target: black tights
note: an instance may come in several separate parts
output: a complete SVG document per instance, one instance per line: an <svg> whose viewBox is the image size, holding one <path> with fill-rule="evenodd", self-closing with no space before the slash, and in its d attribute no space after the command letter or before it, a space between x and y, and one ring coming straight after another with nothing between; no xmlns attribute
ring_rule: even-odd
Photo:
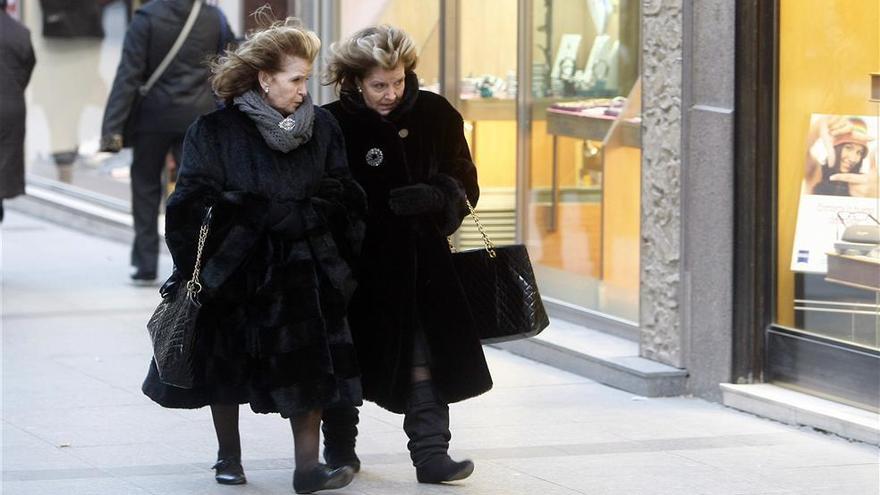
<svg viewBox="0 0 880 495"><path fill-rule="evenodd" d="M211 409L214 426L218 441L218 459L235 458L241 458L241 450L239 428L239 405L211 405Z"/></svg>
<svg viewBox="0 0 880 495"><path fill-rule="evenodd" d="M429 351L427 341L423 331L419 330L414 333L412 348L411 384L432 380L429 366Z"/></svg>
<svg viewBox="0 0 880 495"><path fill-rule="evenodd" d="M430 369L426 366L414 366L411 370L411 383L415 384L419 382L431 380L431 376Z"/></svg>
<svg viewBox="0 0 880 495"><path fill-rule="evenodd" d="M294 440L296 470L308 470L317 467L320 442L320 428L322 411L317 409L290 419Z"/></svg>
<svg viewBox="0 0 880 495"><path fill-rule="evenodd" d="M320 435L321 410L313 410L290 419L294 442L295 458L297 469L306 470L313 468L318 464L318 458ZM211 405L213 421L218 441L218 459L241 458L241 447L239 429L239 405Z"/></svg>

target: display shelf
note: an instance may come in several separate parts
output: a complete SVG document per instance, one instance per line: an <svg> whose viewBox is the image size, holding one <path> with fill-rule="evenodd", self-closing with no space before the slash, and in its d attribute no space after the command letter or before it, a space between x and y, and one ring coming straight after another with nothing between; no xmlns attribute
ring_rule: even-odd
<svg viewBox="0 0 880 495"><path fill-rule="evenodd" d="M516 120L516 100L501 98L468 98L459 100L458 108L463 116L464 120L473 121L496 120ZM545 120L551 112L547 112L550 105L563 101L574 101L580 98L543 98L532 101L532 119L537 120Z"/></svg>
<svg viewBox="0 0 880 495"><path fill-rule="evenodd" d="M550 111L546 113L547 123L547 133L555 135L575 138L583 140L603 141L612 127L616 118L612 116L590 116ZM641 147L641 135L639 122L620 121L621 142L624 146Z"/></svg>
<svg viewBox="0 0 880 495"><path fill-rule="evenodd" d="M835 283L868 290L880 292L880 259L866 256L845 255L834 253L828 253L828 268L825 280Z"/></svg>
<svg viewBox="0 0 880 495"><path fill-rule="evenodd" d="M556 192L559 203L599 203L602 199L602 190L600 186L580 186L578 187L559 187L557 193ZM543 188L534 188L532 194L532 202L535 204L548 204L552 202L553 198L553 189L548 186Z"/></svg>
<svg viewBox="0 0 880 495"><path fill-rule="evenodd" d="M495 120L516 120L516 100L512 99L487 98L460 99L459 108L464 120L472 121Z"/></svg>

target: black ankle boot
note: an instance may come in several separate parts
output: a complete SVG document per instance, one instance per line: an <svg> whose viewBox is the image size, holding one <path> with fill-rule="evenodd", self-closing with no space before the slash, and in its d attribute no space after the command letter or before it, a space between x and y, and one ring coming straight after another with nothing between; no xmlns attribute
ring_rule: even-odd
<svg viewBox="0 0 880 495"><path fill-rule="evenodd" d="M353 473L358 473L361 468L361 462L355 453L353 449L346 451L338 451L332 448L325 446L323 456L327 465L332 468L337 468L345 466L351 468Z"/></svg>
<svg viewBox="0 0 880 495"><path fill-rule="evenodd" d="M355 447L357 431L357 425L359 420L357 407L352 406L341 407L324 409L322 415L322 430L324 437L324 446L323 457L329 467L334 468L349 466L356 473L360 471L361 463L355 452Z"/></svg>
<svg viewBox="0 0 880 495"><path fill-rule="evenodd" d="M415 466L418 481L422 483L440 483L464 479L471 475L475 465L469 460L458 462L451 459L447 453L450 439L448 406L439 400L430 381L423 381L413 385L404 418L404 429L409 438L408 446L413 464Z"/></svg>
<svg viewBox="0 0 880 495"><path fill-rule="evenodd" d="M341 488L348 485L353 480L354 472L349 466L343 466L335 469L323 464L319 464L308 471L295 470L293 480L293 487L296 494L306 494L315 492L320 490Z"/></svg>
<svg viewBox="0 0 880 495"><path fill-rule="evenodd" d="M422 465L416 467L417 480L421 483L441 483L455 481L464 479L470 476L474 470L474 464L471 460L466 460L458 462L453 460L447 455L438 456L427 461Z"/></svg>
<svg viewBox="0 0 880 495"><path fill-rule="evenodd" d="M241 462L240 457L219 458L212 468L216 470L215 478L218 483L228 485L238 485L246 483L246 479Z"/></svg>

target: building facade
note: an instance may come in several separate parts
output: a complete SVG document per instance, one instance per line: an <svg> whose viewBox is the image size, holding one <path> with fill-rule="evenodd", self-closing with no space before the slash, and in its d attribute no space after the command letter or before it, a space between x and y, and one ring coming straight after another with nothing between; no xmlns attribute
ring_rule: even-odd
<svg viewBox="0 0 880 495"><path fill-rule="evenodd" d="M719 402L731 385L770 383L876 415L880 398L880 252L874 244L880 207L877 172L880 137L880 7L875 0L479 0L285 0L271 2L278 15L295 14L319 32L326 52L331 42L370 24L389 23L406 28L420 47L419 75L422 88L445 95L462 113L483 192L478 209L495 243L525 243L554 325L532 341L511 344L508 349L643 395L696 394ZM105 38L63 45L40 39L35 84L29 92L28 154L34 183L49 180L84 188L125 200L124 167L93 159L102 109L124 33L120 7L112 2L104 11ZM78 64L90 97L50 103L45 86L74 64ZM261 1L219 0L238 34L249 26L247 14ZM80 150L73 171L53 167L48 157L72 149ZM39 5L25 2L18 12L39 39ZM479 233L466 222L455 239L461 247L479 246ZM320 103L332 100L332 90L315 83L311 90ZM79 125L55 129L48 108ZM851 237L864 230L864 244Z"/></svg>

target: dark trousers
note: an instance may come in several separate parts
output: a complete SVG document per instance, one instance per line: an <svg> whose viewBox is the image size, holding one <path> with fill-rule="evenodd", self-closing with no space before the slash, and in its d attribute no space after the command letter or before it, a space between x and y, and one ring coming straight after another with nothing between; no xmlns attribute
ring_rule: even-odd
<svg viewBox="0 0 880 495"><path fill-rule="evenodd" d="M171 151L175 159L179 163L184 134L176 132L171 133L158 132L156 133L139 133L134 137L131 171L132 208L134 228L134 240L131 256L131 263L140 273L153 274L157 273L159 247L158 216L165 189L162 182L162 173L165 168L167 152Z"/></svg>

